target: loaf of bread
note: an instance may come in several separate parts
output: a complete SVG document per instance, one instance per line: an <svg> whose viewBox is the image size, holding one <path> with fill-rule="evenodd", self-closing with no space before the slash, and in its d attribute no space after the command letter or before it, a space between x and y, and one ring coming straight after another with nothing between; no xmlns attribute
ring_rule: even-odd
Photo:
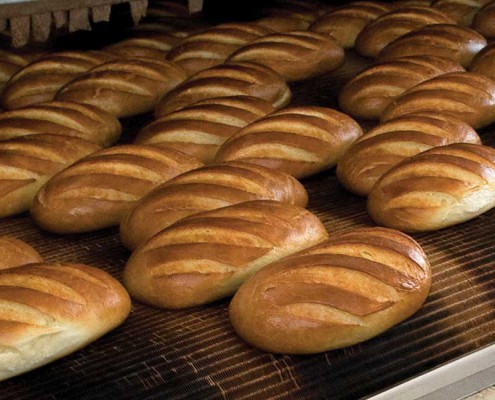
<svg viewBox="0 0 495 400"><path fill-rule="evenodd" d="M236 50L254 40L272 33L272 30L255 24L245 23L225 23L196 34L193 34L181 40L167 55L167 59L175 63L185 70L189 75L215 66L221 64Z"/></svg>
<svg viewBox="0 0 495 400"><path fill-rule="evenodd" d="M59 264L37 263L0 271L0 324L2 328L0 335L0 345L2 349L2 356L0 360L0 380L4 380L37 368L69 354L87 345L118 326L124 321L130 312L131 304L128 294L119 282L101 269L79 264Z"/></svg>
<svg viewBox="0 0 495 400"><path fill-rule="evenodd" d="M35 263L39 263L43 261L43 259L35 249L22 240L7 236L0 236L0 270L12 268L27 264Z"/></svg>
<svg viewBox="0 0 495 400"><path fill-rule="evenodd" d="M92 105L119 117L124 117L136 115L152 111L162 96L179 84L186 78L186 73L178 66L173 63L156 59L123 59L100 65L92 69L87 73L73 80L59 90L56 96L56 100L71 101Z"/></svg>
<svg viewBox="0 0 495 400"><path fill-rule="evenodd" d="M306 29L320 16L327 12L332 8L328 4L315 1L301 0L274 0L263 2L262 7L257 11L261 17L257 22L277 31L302 30ZM294 24L298 21L298 26L293 29L285 29Z"/></svg>
<svg viewBox="0 0 495 400"><path fill-rule="evenodd" d="M275 72L269 68L258 64L246 62L228 63L199 72L190 77L176 88L163 97L155 109L155 116L159 118L174 111L181 109L201 100L217 97L246 95L260 98L269 102L276 108L281 108L287 105L291 99L291 92L286 82Z"/></svg>
<svg viewBox="0 0 495 400"><path fill-rule="evenodd" d="M475 16L482 6L486 4L492 0L435 0L431 2L432 7L439 9L450 17L458 24L462 26L469 26L472 24L474 16Z"/></svg>
<svg viewBox="0 0 495 400"><path fill-rule="evenodd" d="M17 73L10 79L1 95L1 104L3 108L8 110L23 107L34 104L53 100L56 94L61 87L78 76L99 65L116 58L109 53L101 51L66 51L48 55L26 66Z"/></svg>
<svg viewBox="0 0 495 400"><path fill-rule="evenodd" d="M274 32L287 32L291 31L304 30L308 28L313 20L312 18L309 22L306 18L302 18L297 14L291 13L287 13L284 15L274 15L262 17L257 19L253 23L269 29Z"/></svg>
<svg viewBox="0 0 495 400"><path fill-rule="evenodd" d="M100 149L96 144L75 137L59 135L40 134L24 136L0 142L0 217L11 216L28 210L34 197L42 185L55 174L78 160Z"/></svg>
<svg viewBox="0 0 495 400"><path fill-rule="evenodd" d="M124 39L105 48L106 51L121 57L132 58L151 58L164 59L172 47L174 47L180 40L180 38L168 32L152 33L143 31L138 35Z"/></svg>
<svg viewBox="0 0 495 400"><path fill-rule="evenodd" d="M394 10L381 16L377 19L366 26L359 34L356 39L355 47L357 52L363 56L368 57L376 58L382 50L390 43L401 36L421 27L432 24L455 24L455 21L439 10L429 7L408 7Z"/></svg>
<svg viewBox="0 0 495 400"><path fill-rule="evenodd" d="M228 59L232 62L254 62L271 68L287 81L298 81L321 75L338 69L344 62L344 50L336 40L328 35L307 31L292 31L290 32L271 34L255 40L236 51Z"/></svg>
<svg viewBox="0 0 495 400"><path fill-rule="evenodd" d="M419 84L408 90L392 102L382 113L381 120L386 121L403 115L425 111L429 111L445 113L463 120L476 129L481 128L495 122L495 82L482 75L469 72L455 72L439 76Z"/></svg>
<svg viewBox="0 0 495 400"><path fill-rule="evenodd" d="M130 35L138 37L144 35L151 35L165 33L169 34L178 38L184 38L192 34L206 29L210 27L205 21L189 18L185 19L169 18L161 18L157 21L153 22L144 22L134 26L129 29Z"/></svg>
<svg viewBox="0 0 495 400"><path fill-rule="evenodd" d="M340 91L338 97L339 107L346 113L356 118L369 119L379 119L385 108L397 97L417 84L443 74L451 72L465 71L458 63L444 58L431 56L412 56L379 63L366 69L347 82Z"/></svg>
<svg viewBox="0 0 495 400"><path fill-rule="evenodd" d="M423 27L402 36L389 44L379 53L379 60L391 60L406 56L426 55L437 56L447 58L458 63L465 68L469 67L475 55L487 45L486 39L478 33L470 28L449 24L436 24Z"/></svg>
<svg viewBox="0 0 495 400"><path fill-rule="evenodd" d="M479 136L468 124L449 115L444 115L433 111L407 115L389 121L377 126L358 139L350 148L339 161L337 168L337 176L340 182L347 190L360 195L368 195L376 181L394 166L405 159L413 156L431 148L456 143L481 143Z"/></svg>
<svg viewBox="0 0 495 400"><path fill-rule="evenodd" d="M363 28L371 22L375 20L382 15L391 11L391 5L374 1L355 1L337 8L322 16L312 23L308 30L330 35L336 39L344 48L354 48L356 38Z"/></svg>
<svg viewBox="0 0 495 400"><path fill-rule="evenodd" d="M44 185L34 198L31 208L31 217L38 226L44 230L56 233L70 233L94 231L119 224L125 214L133 204L157 186L181 174L203 166L199 161L175 150L148 146L130 145L121 145L100 151L82 160L57 174Z"/></svg>
<svg viewBox="0 0 495 400"><path fill-rule="evenodd" d="M45 54L40 51L34 51L19 49L11 49L7 50L3 49L0 49L0 91L1 91L9 79L16 73L21 69L30 63L43 56Z"/></svg>
<svg viewBox="0 0 495 400"><path fill-rule="evenodd" d="M495 44L491 44L486 47L479 53L476 56L473 60L470 69L471 72L483 75L495 81Z"/></svg>
<svg viewBox="0 0 495 400"><path fill-rule="evenodd" d="M431 268L425 254L418 243L411 238L397 231L381 228L361 228L335 236L320 244L267 266L255 274L240 287L229 306L230 319L236 332L248 343L268 352L302 354L322 352L359 343L378 335L412 315L420 308L426 299L431 286Z"/></svg>
<svg viewBox="0 0 495 400"><path fill-rule="evenodd" d="M75 137L92 142L104 147L112 145L119 139L122 130L119 121L113 116L95 107L71 102L57 101L52 101L14 110L0 113L0 141L17 137L36 134L54 134Z"/></svg>
<svg viewBox="0 0 495 400"><path fill-rule="evenodd" d="M124 269L124 284L133 298L145 303L167 309L180 309L208 303L233 294L243 282L255 272L270 263L324 241L328 236L324 226L316 216L302 208L274 201L251 201L198 214L185 218L168 228L161 231L140 247L132 254Z"/></svg>
<svg viewBox="0 0 495 400"><path fill-rule="evenodd" d="M430 231L440 229L470 220L495 206L495 149L477 144L461 144L457 143L428 150L404 161L382 176L372 189L368 198L368 210L375 223L409 232Z"/></svg>
<svg viewBox="0 0 495 400"><path fill-rule="evenodd" d="M221 145L229 138L245 126L274 111L273 105L264 100L249 96L231 96L214 98L203 100L183 109L170 113L146 126L141 130L135 139L135 143L172 148L190 155L206 164L210 164Z"/></svg>
<svg viewBox="0 0 495 400"><path fill-rule="evenodd" d="M282 109L245 127L225 142L219 150L215 158L215 162L242 161L280 170L285 172L297 178L303 178L333 167L352 143L362 135L362 131L358 123L345 114L329 108L312 106L302 106Z"/></svg>
<svg viewBox="0 0 495 400"><path fill-rule="evenodd" d="M212 210L252 200L273 200L295 205L302 207L306 207L308 199L307 193L303 186L291 176L282 172L251 164L240 162L231 162L226 164L208 166L181 175L155 189L136 203L123 220L120 226L120 235L123 245L130 249L134 249L158 232L185 217L204 211Z"/></svg>
<svg viewBox="0 0 495 400"><path fill-rule="evenodd" d="M480 33L485 37L491 39L495 38L495 0L488 3L477 12L473 20L472 28Z"/></svg>

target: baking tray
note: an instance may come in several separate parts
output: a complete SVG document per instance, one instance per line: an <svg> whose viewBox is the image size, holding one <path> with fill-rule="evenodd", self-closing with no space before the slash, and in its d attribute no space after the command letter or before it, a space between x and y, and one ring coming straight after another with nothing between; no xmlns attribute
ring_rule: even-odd
<svg viewBox="0 0 495 400"><path fill-rule="evenodd" d="M0 386L0 398L5 400L42 399L310 399L355 399L370 396L492 344L495 340L495 209L469 222L435 232L414 235L429 256L433 271L432 290L423 308L412 317L372 340L343 349L310 356L275 355L259 351L242 342L230 326L228 316L228 299L210 305L182 311L163 311L134 302L131 315L123 325L89 346L67 357L31 372L4 382ZM30 243L49 261L86 263L100 267L119 279L129 252L120 245L116 228L82 235L61 236L43 233L34 226L27 215L0 220L0 234L12 235ZM356 227L374 225L366 213L365 199L349 194L339 186L333 169L302 181L309 192L309 209L321 218L331 235ZM345 65L335 73L292 85L294 105L316 105L334 107L336 94L342 83L367 65L367 61L348 51ZM135 133L151 117L146 116L124 122L126 130L123 141L130 141ZM490 145L495 144L494 129L488 128L480 132L483 142Z"/></svg>

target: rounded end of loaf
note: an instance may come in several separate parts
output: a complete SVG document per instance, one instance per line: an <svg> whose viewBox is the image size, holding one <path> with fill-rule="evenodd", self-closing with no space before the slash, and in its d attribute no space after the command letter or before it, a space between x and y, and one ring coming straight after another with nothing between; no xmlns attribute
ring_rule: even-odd
<svg viewBox="0 0 495 400"><path fill-rule="evenodd" d="M369 339L380 334L414 314L426 300L431 286L431 270L426 256L419 245L412 239L397 231L380 228L364 228L350 231L296 254L269 265L252 276L236 293L230 305L229 314L232 325L241 338L253 346L272 353L311 354L349 346Z"/></svg>
<svg viewBox="0 0 495 400"><path fill-rule="evenodd" d="M39 253L32 247L24 241L8 236L0 236L0 270L12 268L27 264L43 262L43 259Z"/></svg>

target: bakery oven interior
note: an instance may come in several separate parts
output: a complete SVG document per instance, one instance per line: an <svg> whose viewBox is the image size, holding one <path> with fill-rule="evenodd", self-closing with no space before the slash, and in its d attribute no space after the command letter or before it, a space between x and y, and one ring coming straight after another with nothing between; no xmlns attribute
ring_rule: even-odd
<svg viewBox="0 0 495 400"><path fill-rule="evenodd" d="M495 246L493 242L495 231L494 209L490 210L468 221L441 229L411 234L428 256L432 272L431 290L422 308L411 317L372 339L340 349L308 355L273 354L259 350L247 344L237 336L229 320L229 298L187 309L164 310L133 301L131 314L122 325L82 349L42 367L2 382L0 386L0 398L7 400L42 399L257 399L282 398L311 399L356 399L370 396L493 344L495 340ZM258 0L237 2L212 0L203 2L203 14L192 17L160 15L172 1L149 0L149 8L157 7L135 27L127 3L113 5L110 21L93 24L91 31L57 32L46 42L27 46L45 53L76 50L100 50L135 35L140 26L175 22L176 28L186 31L195 23L204 28L222 23L256 21L267 2ZM39 229L28 212L0 218L0 234L21 239L35 248L46 262L86 264L100 268L122 282L124 267L131 253L122 244L117 226L89 232L60 234ZM367 199L344 189L337 179L334 167L300 179L308 194L308 210L320 218L331 237L337 237L352 229L376 226L367 211ZM292 95L288 107L320 106L339 110L338 94L348 81L375 63L373 59L361 56L354 48L347 48L342 66L319 76L288 82ZM123 132L117 144L133 143L138 132L154 120L153 111L130 116L123 112L119 118ZM495 125L489 123L475 129L484 145L495 146ZM377 121L355 118L365 132L377 126ZM276 5L286 10L297 7L298 0L276 1ZM5 52L11 51L10 38L6 35L1 39ZM318 2L320 9L335 7L337 2ZM308 7L316 5L316 1L304 2Z"/></svg>

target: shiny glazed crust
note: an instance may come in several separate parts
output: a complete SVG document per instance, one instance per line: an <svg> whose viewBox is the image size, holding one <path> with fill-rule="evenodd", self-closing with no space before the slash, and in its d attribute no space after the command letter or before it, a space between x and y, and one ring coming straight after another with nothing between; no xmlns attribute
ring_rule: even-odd
<svg viewBox="0 0 495 400"><path fill-rule="evenodd" d="M472 28L480 33L485 37L490 39L495 38L495 1L491 1L478 11L473 20Z"/></svg>
<svg viewBox="0 0 495 400"><path fill-rule="evenodd" d="M57 174L45 184L35 197L31 209L31 215L35 223L44 230L57 233L68 233L92 231L119 224L125 214L133 204L157 186L183 173L203 166L199 161L175 150L149 146L129 145L121 145L97 152Z"/></svg>
<svg viewBox="0 0 495 400"><path fill-rule="evenodd" d="M472 24L474 16L477 14L482 6L490 2L492 0L434 0L431 5L435 8L439 9L450 17L458 24L462 26L469 26Z"/></svg>
<svg viewBox="0 0 495 400"><path fill-rule="evenodd" d="M62 87L56 96L56 100L72 101L92 105L104 110L117 117L127 117L152 111L162 96L186 79L186 74L182 69L173 63L156 59L124 59L100 65Z"/></svg>
<svg viewBox="0 0 495 400"><path fill-rule="evenodd" d="M282 108L290 102L291 92L285 81L271 69L261 65L248 62L240 62L236 63L228 63L199 72L193 75L161 99L155 110L155 116L159 118L174 111L181 109L201 100L218 97L246 95L260 98L269 102L276 108Z"/></svg>
<svg viewBox="0 0 495 400"><path fill-rule="evenodd" d="M0 141L28 135L41 134L54 134L79 138L104 147L114 144L120 137L122 129L119 121L113 116L95 107L71 102L57 101L52 101L26 107L21 109L0 113Z"/></svg>
<svg viewBox="0 0 495 400"><path fill-rule="evenodd" d="M348 346L367 340L385 331L413 314L421 307L429 292L431 283L431 270L426 256L419 245L411 238L397 231L380 228L361 228L338 235L309 249L268 265L243 284L234 297L230 305L230 319L236 332L249 344L269 352L302 354L315 353Z"/></svg>
<svg viewBox="0 0 495 400"><path fill-rule="evenodd" d="M384 111L381 116L382 122L408 114L425 111L434 111L448 114L464 121L476 129L489 125L495 121L495 82L482 75L469 72L457 72L439 76L419 84L408 90L392 102Z"/></svg>
<svg viewBox="0 0 495 400"><path fill-rule="evenodd" d="M341 109L348 114L356 118L371 119L379 119L385 108L397 97L417 84L442 74L465 70L457 63L447 59L431 56L411 56L389 61L382 62L368 68L346 83L339 93L338 102Z"/></svg>
<svg viewBox="0 0 495 400"><path fill-rule="evenodd" d="M330 35L336 39L344 48L350 48L354 47L356 38L363 28L368 24L384 14L391 11L391 5L384 3L369 1L356 1L332 10L312 23L309 29L311 31Z"/></svg>
<svg viewBox="0 0 495 400"><path fill-rule="evenodd" d="M374 58L378 57L380 51L397 38L423 26L434 24L454 24L455 22L444 13L436 9L429 7L408 7L398 9L385 14L369 24L362 30L356 39L355 47L358 53L364 56Z"/></svg>
<svg viewBox="0 0 495 400"><path fill-rule="evenodd" d="M357 140L344 155L339 162L337 168L337 176L341 184L348 190L360 195L368 195L376 181L394 166L405 159L413 156L434 147L442 146L454 143L481 143L479 136L468 124L452 117L434 112L412 114L388 121L375 127Z"/></svg>
<svg viewBox="0 0 495 400"><path fill-rule="evenodd" d="M27 265L11 269L0 271L0 345L3 350L0 359L0 380L4 380L44 365L80 349L121 324L130 312L130 300L128 294L119 282L100 269L78 264L54 264L41 263Z"/></svg>
<svg viewBox="0 0 495 400"><path fill-rule="evenodd" d="M233 294L243 282L255 272L270 263L325 240L328 236L324 226L318 218L305 209L284 203L272 201L252 201L198 214L188 217L161 231L134 252L126 265L124 272L124 282L132 297L140 301L162 308L179 309L208 303Z"/></svg>
<svg viewBox="0 0 495 400"><path fill-rule="evenodd" d="M375 223L409 232L429 231L451 226L472 219L495 206L495 152L494 148L473 144L453 144L428 150L404 161L389 171L375 184L368 198L368 210Z"/></svg>
<svg viewBox="0 0 495 400"><path fill-rule="evenodd" d="M184 174L160 186L141 199L130 211L126 216L120 226L120 236L123 243L127 248L132 249L143 243L156 233L183 218L204 211L208 211L235 204L253 200L274 200L303 207L307 205L308 197L303 185L288 174L263 167L241 162L230 162L224 164L208 166Z"/></svg>
<svg viewBox="0 0 495 400"><path fill-rule="evenodd" d="M59 135L39 134L10 139L0 143L0 217L10 216L29 210L34 197L42 185L58 172L82 158L101 149L96 144L74 137Z"/></svg>
<svg viewBox="0 0 495 400"><path fill-rule="evenodd" d="M243 161L283 171L297 178L306 177L335 166L338 160L352 143L363 134L358 123L346 115L332 109L321 107L302 106L282 109L245 127L225 142L219 150L215 158L215 162Z"/></svg>
<svg viewBox="0 0 495 400"><path fill-rule="evenodd" d="M39 60L30 64L23 68L10 79L1 95L1 104L3 108L8 110L15 109L39 103L53 100L58 90L71 80L85 73L89 70L101 64L112 60L116 57L103 51L67 51L47 55Z"/></svg>
<svg viewBox="0 0 495 400"><path fill-rule="evenodd" d="M307 79L336 70L344 63L344 50L336 40L328 35L307 31L293 31L268 35L254 41L238 50L229 57L230 62L253 62L264 65L274 70L286 81L295 81Z"/></svg>

